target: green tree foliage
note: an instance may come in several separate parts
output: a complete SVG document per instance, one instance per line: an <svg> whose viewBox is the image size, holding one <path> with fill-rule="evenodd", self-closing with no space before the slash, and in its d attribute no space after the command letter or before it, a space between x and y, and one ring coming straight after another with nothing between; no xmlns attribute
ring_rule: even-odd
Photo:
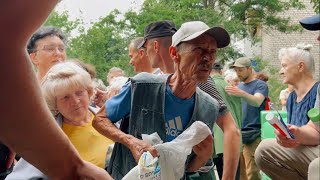
<svg viewBox="0 0 320 180"><path fill-rule="evenodd" d="M81 24L81 20L69 21L67 12L60 14L53 12L46 23L52 25L60 27L65 31L69 33L72 29L77 29L81 35L71 38L68 53L68 57L77 58L96 66L98 73L98 77L104 80L106 72L113 66L119 67L125 70L129 76L134 74L132 68L128 63L129 61L127 47L130 40L138 36L143 36L143 31L145 26L152 22L160 20L172 20L176 25L179 28L183 22L195 20L200 20L205 22L210 26L220 26L225 28L230 34L233 40L240 40L244 38L250 38L254 44L259 41L259 32L262 25L267 28L274 29L284 32L289 32L297 30L300 28L298 24L290 24L290 18L286 18L278 15L286 10L290 8L300 9L305 7L301 0L288 0L284 1L276 0L241 0L240 1L228 0L145 0L142 7L139 11L132 9L123 14L116 10L94 23L89 29L85 30ZM224 61L231 61L243 55L234 47L232 42L230 46L219 51L218 55L218 59ZM319 0L311 0L317 12L319 8Z"/></svg>
<svg viewBox="0 0 320 180"><path fill-rule="evenodd" d="M210 25L218 25L223 26L232 34L238 35L245 37L252 35L252 29L256 29L256 27L262 25L282 31L287 31L297 30L297 26L289 24L289 18L280 17L276 15L290 8L295 8L300 9L305 6L298 0L281 1L277 0L245 0L241 1L227 0L178 0L174 1L168 0L145 0L141 12L138 14L131 11L126 14L126 18L130 21L132 28L136 30L139 34L143 32L143 27L144 27L151 22L163 19L172 19L178 27L185 21L200 20L205 22Z"/></svg>
<svg viewBox="0 0 320 180"><path fill-rule="evenodd" d="M320 0L311 0L311 2L313 5L313 7L316 13L320 13Z"/></svg>
<svg viewBox="0 0 320 180"><path fill-rule="evenodd" d="M80 19L72 20L69 19L69 15L67 11L65 11L60 14L58 12L54 11L53 11L48 18L44 24L44 26L53 26L58 27L62 29L64 33L69 34L70 34L72 30L77 29L82 22Z"/></svg>
<svg viewBox="0 0 320 180"><path fill-rule="evenodd" d="M276 109L281 109L281 104L279 99L280 91L286 88L288 86L284 84L283 84L280 78L279 74L280 68L272 65L267 61L264 60L259 57L255 57L252 59L256 60L257 65L258 66L254 69L265 74L269 77L267 84L268 84L269 92L269 97L273 105Z"/></svg>
<svg viewBox="0 0 320 180"><path fill-rule="evenodd" d="M232 23L228 23L221 15L218 11L214 11L211 7L207 7L199 0L179 0L175 1L165 0L146 0L144 3L140 13L139 14L133 11L130 11L125 14L125 17L130 23L129 27L138 35L143 35L143 30L145 26L152 22L160 20L172 20L176 25L178 29L181 25L181 24L187 21L200 20L205 22L209 25L224 26L230 33L229 29L236 31L235 27L239 27L236 22ZM242 55L237 51L230 46L218 52L219 59L226 60L230 59L234 59Z"/></svg>
<svg viewBox="0 0 320 180"><path fill-rule="evenodd" d="M268 83L269 91L269 96L270 98L272 103L273 103L275 108L280 109L281 109L281 105L279 97L280 95L280 91L288 87L287 86L287 85L282 83L282 82L279 75L280 68L279 67L271 66L273 65L268 65L268 68L270 75Z"/></svg>
<svg viewBox="0 0 320 180"><path fill-rule="evenodd" d="M276 29L282 32L288 32L298 30L299 26L298 24L294 25L290 24L290 18L286 18L276 15L290 8L296 8L300 9L304 7L302 3L298 0L281 1L277 0L245 0L241 1L227 0L178 0L174 1L168 0L145 0L141 10L138 14L133 10L126 13L125 17L129 22L129 27L138 35L142 35L145 26L152 22L160 20L173 20L178 28L183 22L195 20L200 20L205 22L210 26L222 26L235 38L239 40L243 38L250 38L253 42L257 42L258 40L256 35L261 25L269 28ZM223 60L232 60L237 58L242 55L231 46L219 52L218 57Z"/></svg>
<svg viewBox="0 0 320 180"><path fill-rule="evenodd" d="M98 22L96 22L87 30L82 26L83 22L77 18L75 21L70 20L67 11L60 14L56 12L51 13L44 26L55 26L61 28L67 35L71 33L72 30L78 30L79 35L75 37L68 36L68 46L67 53L69 59L79 59L87 63L89 63L95 66L97 71L97 76L106 82L105 78L108 71L111 67L120 67L126 72L128 76L133 75L133 68L128 65L129 61L127 53L127 47L129 42L127 29L122 21L118 21L120 13L119 11L115 10L105 17L101 18Z"/></svg>
<svg viewBox="0 0 320 180"><path fill-rule="evenodd" d="M96 68L98 77L105 81L105 76L107 71L113 66L121 68L129 75L133 74L132 69L129 65L128 52L127 53L128 40L125 36L126 33L123 22L117 20L120 11L115 10L107 16L94 23L92 27L77 37L73 38L70 43L70 56L80 59L88 63L93 64Z"/></svg>
<svg viewBox="0 0 320 180"><path fill-rule="evenodd" d="M280 0L247 0L245 1L235 2L228 4L231 10L231 15L232 17L231 22L233 19L240 20L241 24L245 26L245 31L241 31L241 35L247 36L249 35L254 36L258 27L262 25L266 27L278 30L281 32L288 32L297 30L300 25L290 24L290 18L286 18L282 16L278 16L278 13L284 12L290 8L294 8L299 9L304 8L304 5L298 0L278 1Z"/></svg>
<svg viewBox="0 0 320 180"><path fill-rule="evenodd" d="M127 12L125 16L134 32L138 35L143 34L143 28L150 23L159 20L173 20L178 28L183 22L195 20L200 20L205 22L210 26L223 26L231 35L232 39L240 40L244 38L249 38L254 43L259 42L259 30L261 30L261 25L268 29L272 29L287 33L301 29L300 24L290 24L290 19L280 15L279 14L291 8L300 9L304 8L302 1L296 0L278 1L280 0L244 0L240 1L228 0L151 0L145 0L142 8L139 13L132 11ZM281 107L279 99L279 92L286 87L279 79L279 69L271 65L264 61L259 57L253 58L258 61L258 69L269 72L269 95L271 100L277 108ZM218 59L232 61L243 55L237 50L232 45L219 51L218 55ZM310 0L313 1L320 1L318 0Z"/></svg>

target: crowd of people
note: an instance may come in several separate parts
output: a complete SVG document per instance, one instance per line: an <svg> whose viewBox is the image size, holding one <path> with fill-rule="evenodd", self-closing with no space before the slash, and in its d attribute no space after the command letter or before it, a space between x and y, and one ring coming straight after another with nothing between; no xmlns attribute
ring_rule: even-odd
<svg viewBox="0 0 320 180"><path fill-rule="evenodd" d="M279 51L279 60L281 64L280 76L288 87L279 94L282 107L288 114L288 127L294 135L295 139L285 137L275 129L276 138L261 140L260 111L269 110L269 99L268 76L264 73L255 71L251 57L240 57L228 66L217 60L217 53L231 43L229 33L222 27L210 27L202 21L192 21L183 23L178 29L172 21L164 20L150 23L144 30L144 36L134 38L128 45L129 64L133 65L136 75L128 78L125 72L117 67L111 68L106 77L107 86L97 77L95 67L80 60L69 60L66 53L67 41L62 31L55 27L39 27L58 1L27 0L19 3L14 0L5 4L10 11L0 11L0 23L10 22L7 27L1 28L0 35L7 45L0 47L1 57L0 72L3 77L10 72L10 85L1 89L1 93L6 95L1 105L4 116L0 122L0 179L14 180L19 179L121 179L136 165L143 153L149 151L155 158L160 155L155 147L142 140L142 135L156 132L164 143L174 140L196 121L201 121L212 130L212 134L193 147L185 163L185 171L182 178L191 180L200 179L206 180L223 179L260 180L262 171L272 179L319 179L320 129L308 118L307 113L311 108L319 108L320 82L314 78L315 64L310 45L300 44L295 47L284 48ZM320 30L320 14L300 21L301 25L308 30ZM35 66L35 73L29 62ZM11 133L12 128L19 133ZM215 176L214 167L219 176ZM25 22L22 29L20 22Z"/></svg>

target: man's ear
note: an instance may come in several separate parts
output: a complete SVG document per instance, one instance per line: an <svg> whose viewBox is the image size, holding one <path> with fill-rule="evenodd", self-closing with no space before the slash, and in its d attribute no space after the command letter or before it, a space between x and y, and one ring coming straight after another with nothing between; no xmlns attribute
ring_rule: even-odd
<svg viewBox="0 0 320 180"><path fill-rule="evenodd" d="M38 63L38 59L36 57L36 53L34 52L32 53L29 54L29 55L31 62L35 65L39 64Z"/></svg>
<svg viewBox="0 0 320 180"><path fill-rule="evenodd" d="M169 48L169 52L172 59L176 64L179 60L180 58L180 56L177 52L177 48L173 46L170 46Z"/></svg>
<svg viewBox="0 0 320 180"><path fill-rule="evenodd" d="M156 40L154 40L153 43L153 47L155 52L158 53L160 51L159 42Z"/></svg>
<svg viewBox="0 0 320 180"><path fill-rule="evenodd" d="M146 52L145 53L145 49L139 49L138 52L140 57L143 57L144 56Z"/></svg>
<svg viewBox="0 0 320 180"><path fill-rule="evenodd" d="M253 75L255 72L252 66L249 66L248 69L248 71L252 73Z"/></svg>

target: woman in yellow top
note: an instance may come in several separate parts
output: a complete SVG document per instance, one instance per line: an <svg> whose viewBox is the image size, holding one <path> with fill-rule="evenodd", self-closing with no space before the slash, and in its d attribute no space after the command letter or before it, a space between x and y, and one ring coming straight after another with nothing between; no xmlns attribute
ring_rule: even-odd
<svg viewBox="0 0 320 180"><path fill-rule="evenodd" d="M104 168L105 164L106 154L108 146L114 142L99 134L92 126L92 121L94 117L94 113L89 108L90 98L93 93L93 87L90 75L82 68L73 62L63 62L53 66L47 73L42 80L41 85L42 91L48 106L51 111L56 117L58 123L64 132L78 151L81 157L81 158L98 166ZM8 177L10 179L17 179L21 178L26 179L42 178L46 179L45 175L23 159L18 162L13 171Z"/></svg>
<svg viewBox="0 0 320 180"><path fill-rule="evenodd" d="M42 90L50 110L57 115L57 120L60 125L61 122L62 129L66 134L76 148L83 159L92 163L100 167L104 168L107 149L108 145L114 143L100 134L92 127L92 121L95 115L89 110L90 98L93 93L93 84L90 75L83 69L71 61L65 63L61 63L55 66L50 69L41 83Z"/></svg>

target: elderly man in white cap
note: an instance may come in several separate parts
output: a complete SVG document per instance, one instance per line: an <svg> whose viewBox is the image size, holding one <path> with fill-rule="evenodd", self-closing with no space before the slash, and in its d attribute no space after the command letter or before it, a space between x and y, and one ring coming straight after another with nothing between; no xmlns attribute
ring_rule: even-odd
<svg viewBox="0 0 320 180"><path fill-rule="evenodd" d="M175 64L175 72L171 75L156 75L145 73L141 73L132 78L130 82L126 84L118 95L107 101L102 111L98 113L96 118L93 123L99 132L116 142L114 154L110 163L110 169L107 169L115 179L120 179L131 169L136 166L136 162L140 157L144 151L149 151L154 156L159 156L155 148L141 140L141 134L149 134L157 132L163 141L166 142L173 140L195 121L203 121L211 130L215 122L219 125L224 132L225 138L225 147L224 170L223 179L234 179L239 159L239 148L240 138L239 131L234 121L225 121L222 119L218 119L218 102L197 87L197 82L203 82L207 80L216 57L217 50L228 45L230 41L229 35L223 28L217 27L209 28L205 23L198 21L184 23L181 27L172 37L172 45L170 48L170 54ZM213 179L208 174L212 173L212 167L211 158L213 151L213 139L211 134L204 140L193 148L193 152L187 160L185 176L200 179ZM123 118L129 114L129 118L122 121L122 126L121 130L117 129L113 124Z"/></svg>

